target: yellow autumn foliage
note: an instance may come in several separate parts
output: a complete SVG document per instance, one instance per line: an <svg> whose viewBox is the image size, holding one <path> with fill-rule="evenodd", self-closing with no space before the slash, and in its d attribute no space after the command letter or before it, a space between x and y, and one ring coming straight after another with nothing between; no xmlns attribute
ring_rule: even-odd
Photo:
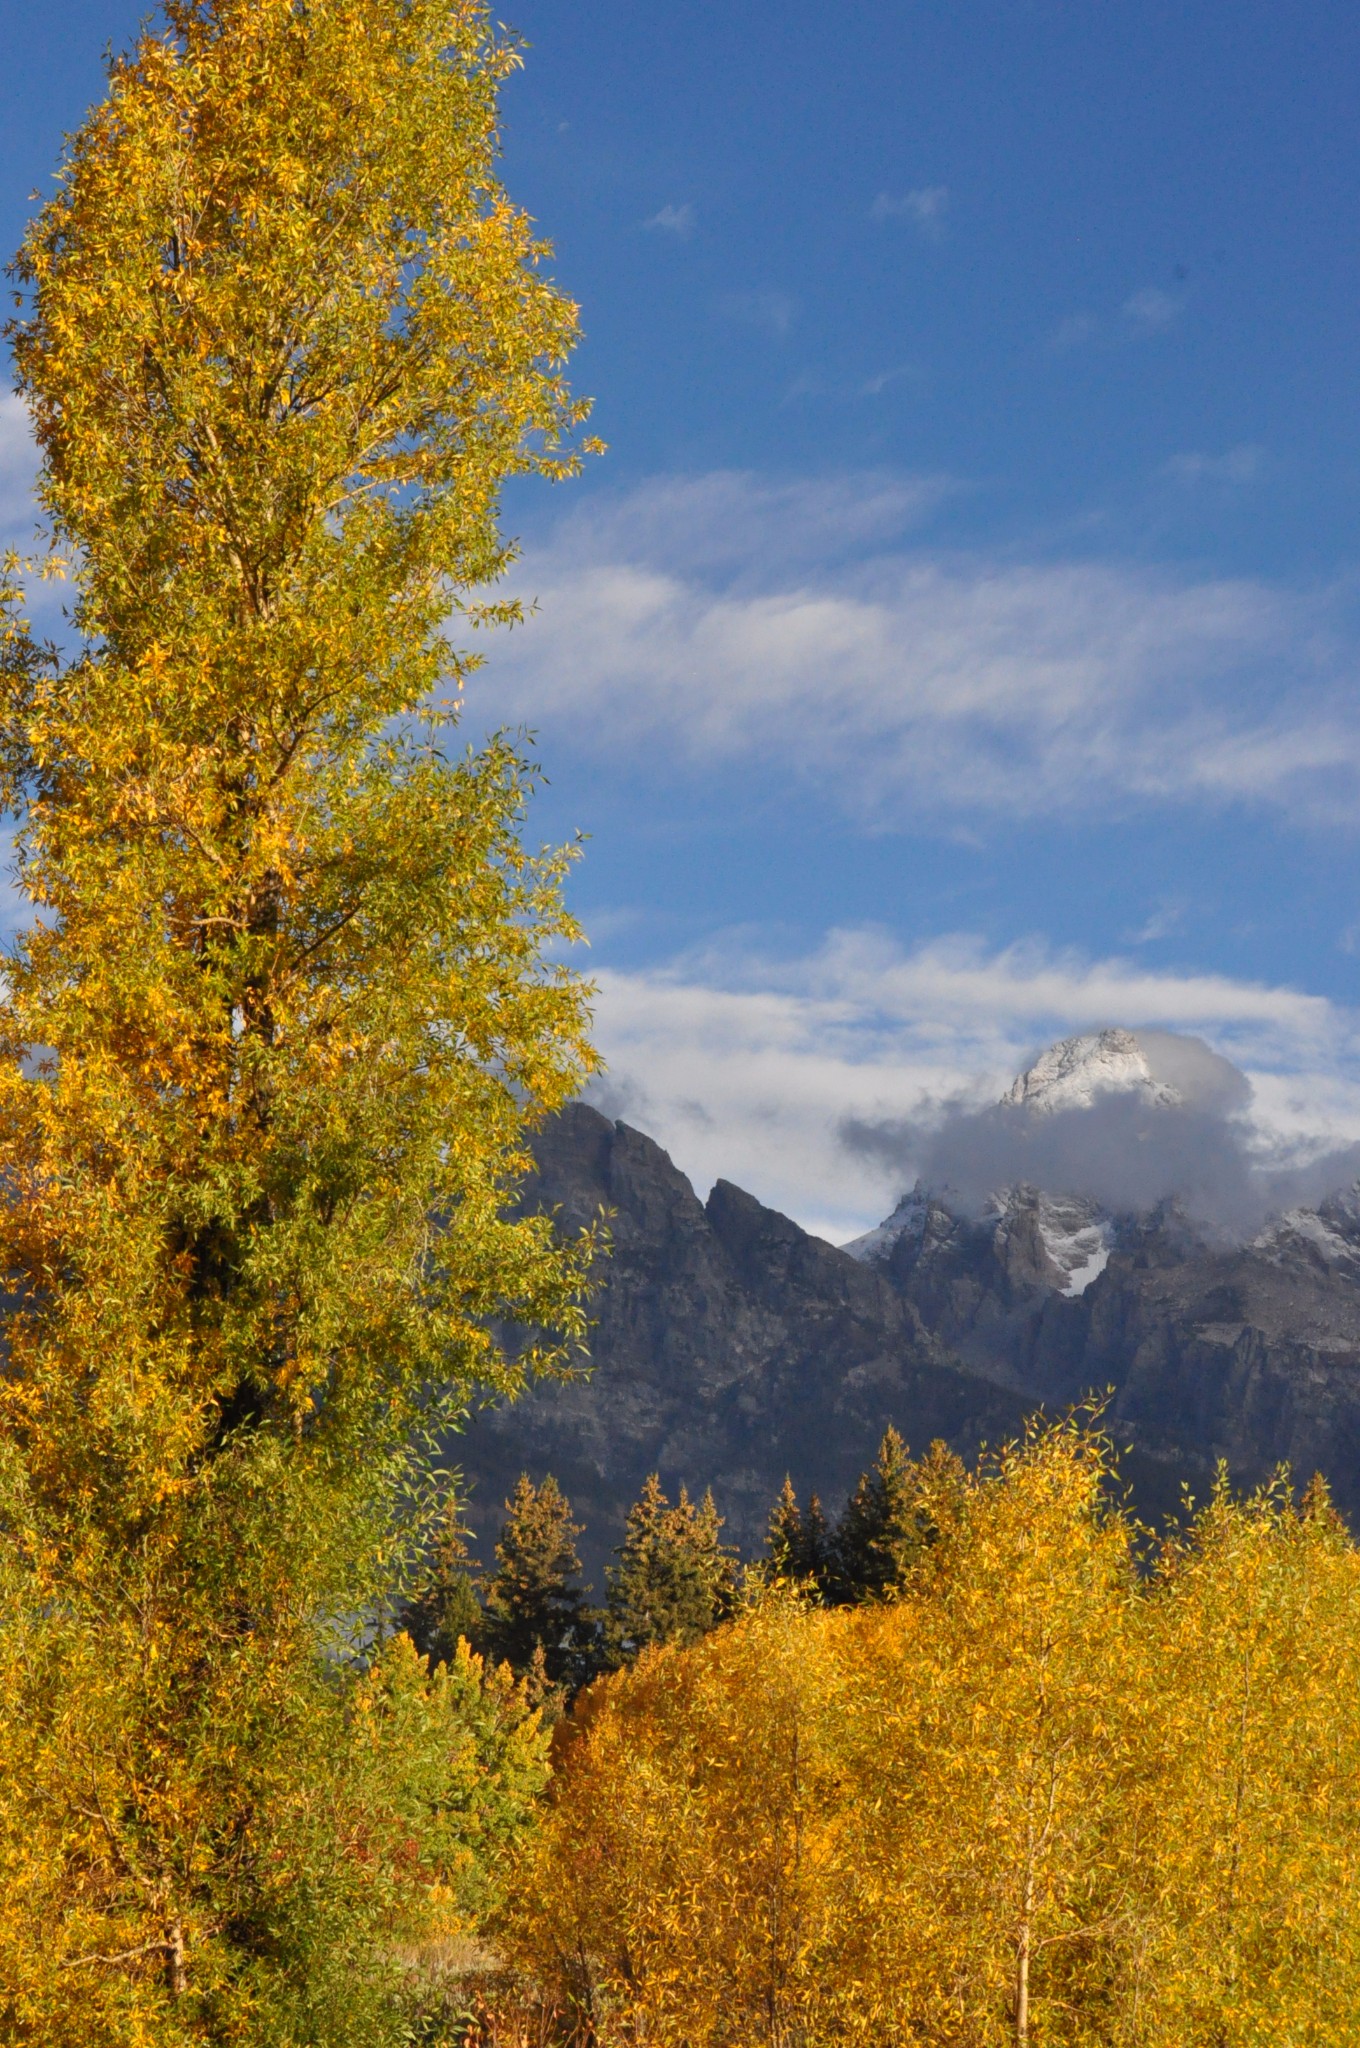
<svg viewBox="0 0 1360 2048"><path fill-rule="evenodd" d="M1088 2048L1343 2044L1360 2034L1360 1807L1360 1555L1316 1490L1297 1508L1281 1487L1241 1504L1222 1491L1151 1560L1137 1529L1111 1504L1103 1445L1074 1426L1038 1434L957 1487L952 1510L900 1598L831 1612L778 1592L694 1648L656 1650L588 1694L563 1754L548 1821L519 1870L504 1939L517 1962L563 2008L587 2015L602 2044L643 2040L696 2048L874 2043L874 2048Z"/></svg>

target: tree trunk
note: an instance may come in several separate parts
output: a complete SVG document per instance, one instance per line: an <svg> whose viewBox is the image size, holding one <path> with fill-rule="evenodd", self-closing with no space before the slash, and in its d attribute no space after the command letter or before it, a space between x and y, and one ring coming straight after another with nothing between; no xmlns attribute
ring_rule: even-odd
<svg viewBox="0 0 1360 2048"><path fill-rule="evenodd" d="M1017 1943L1014 2008L1014 2040L1017 2048L1028 2048L1029 2036L1029 1977L1031 1953L1031 1925L1028 1916L1021 1923Z"/></svg>
<svg viewBox="0 0 1360 2048"><path fill-rule="evenodd" d="M171 1924L166 1943L167 1973L168 1987L173 1998L180 1998L187 1988L187 1976L185 1960L185 1943L182 1923L177 1919Z"/></svg>

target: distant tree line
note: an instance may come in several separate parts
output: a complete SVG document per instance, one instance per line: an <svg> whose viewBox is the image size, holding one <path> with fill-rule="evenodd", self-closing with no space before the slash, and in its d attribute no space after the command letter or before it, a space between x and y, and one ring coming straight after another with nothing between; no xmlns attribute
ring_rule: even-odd
<svg viewBox="0 0 1360 2048"><path fill-rule="evenodd" d="M598 1675L621 1668L655 1645L691 1645L735 1612L743 1583L795 1586L813 1605L842 1606L894 1597L938 1531L932 1503L964 1474L961 1462L940 1442L921 1460L912 1460L900 1434L890 1426L834 1525L814 1492L804 1507L788 1477L770 1513L765 1556L742 1567L735 1548L722 1542L723 1523L709 1489L696 1504L682 1485L673 1504L653 1472L630 1510L600 1606L591 1603L576 1545L583 1531L555 1478L521 1476L506 1506L492 1570L483 1573L473 1558L460 1501L450 1501L422 1584L397 1615L397 1624L436 1665L453 1660L460 1639L528 1681L531 1697L559 1705Z"/></svg>

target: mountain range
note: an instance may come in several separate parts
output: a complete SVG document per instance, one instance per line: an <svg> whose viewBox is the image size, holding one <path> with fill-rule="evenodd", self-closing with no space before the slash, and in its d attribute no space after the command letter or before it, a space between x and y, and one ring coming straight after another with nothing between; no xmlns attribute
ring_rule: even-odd
<svg viewBox="0 0 1360 2048"><path fill-rule="evenodd" d="M668 1490L712 1488L731 1540L754 1554L784 1476L837 1509L891 1422L918 1451L940 1437L968 1457L1017 1433L1037 1410L1056 1414L1091 1394L1107 1398L1106 1418L1137 1506L1152 1520L1177 1507L1186 1486L1201 1498L1220 1459L1240 1486L1258 1483L1285 1461L1300 1479L1322 1470L1347 1514L1360 1514L1360 1186L1269 1215L1247 1234L1228 1231L1172 1191L1137 1205L1015 1177L981 1196L919 1181L876 1231L836 1248L724 1180L702 1201L658 1144L641 1132L577 1102L538 1134L535 1175L521 1199L574 1229L604 1214L613 1244L598 1271L588 1372L474 1415L455 1451L471 1489L470 1519L489 1549L503 1500L520 1472L555 1474L587 1528L581 1554L595 1582L645 1476L656 1470ZM1043 1054L979 1120L986 1155L1002 1140L1006 1162L1073 1157L1048 1141L1117 1109L1114 1143L1155 1145L1177 1118L1202 1115L1208 1049L1111 1029L1064 1041Z"/></svg>

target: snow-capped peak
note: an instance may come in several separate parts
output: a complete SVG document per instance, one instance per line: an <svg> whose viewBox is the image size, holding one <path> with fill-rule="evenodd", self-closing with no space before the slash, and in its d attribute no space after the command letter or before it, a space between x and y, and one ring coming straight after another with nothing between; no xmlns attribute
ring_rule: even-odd
<svg viewBox="0 0 1360 2048"><path fill-rule="evenodd" d="M1155 1077L1138 1039L1128 1030L1113 1028L1066 1039L1047 1049L1026 1071L1019 1075L1002 1099L1003 1104L1041 1115L1091 1107L1098 1097L1111 1093L1135 1092L1153 1106L1176 1106L1185 1100L1178 1089Z"/></svg>
<svg viewBox="0 0 1360 2048"><path fill-rule="evenodd" d="M847 1243L842 1247L858 1260L868 1263L885 1257L899 1239L909 1234L919 1238L924 1227L929 1207L928 1198L919 1180L913 1190L901 1197L890 1216L872 1230Z"/></svg>

